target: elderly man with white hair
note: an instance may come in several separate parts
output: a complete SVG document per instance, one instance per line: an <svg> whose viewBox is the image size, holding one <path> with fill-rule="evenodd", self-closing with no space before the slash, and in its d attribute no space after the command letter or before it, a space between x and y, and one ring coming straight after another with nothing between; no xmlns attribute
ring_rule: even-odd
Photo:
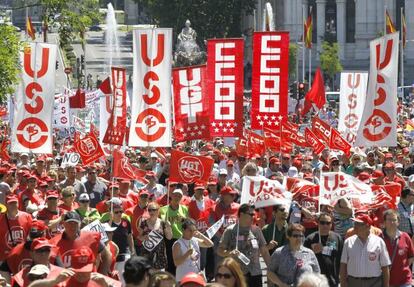
<svg viewBox="0 0 414 287"><path fill-rule="evenodd" d="M299 278L297 286L300 287L329 287L328 281L326 277L324 275L315 273L305 273Z"/></svg>

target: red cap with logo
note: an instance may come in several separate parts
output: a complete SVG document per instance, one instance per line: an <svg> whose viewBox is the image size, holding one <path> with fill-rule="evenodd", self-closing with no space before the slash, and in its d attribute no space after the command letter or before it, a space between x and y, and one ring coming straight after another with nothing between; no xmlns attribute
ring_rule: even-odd
<svg viewBox="0 0 414 287"><path fill-rule="evenodd" d="M93 251L88 247L87 246L83 246L79 248L74 250L72 254L71 263L72 267L75 272L86 272L84 273L92 272L94 268L95 258Z"/></svg>
<svg viewBox="0 0 414 287"><path fill-rule="evenodd" d="M194 188L194 190L199 189L205 189L205 185L204 184L199 182L200 183L195 183Z"/></svg>
<svg viewBox="0 0 414 287"><path fill-rule="evenodd" d="M180 282L180 286L185 286L183 285L189 283L193 283L198 284L195 286L206 286L206 283L202 275L191 272L192 273L189 273L182 278ZM192 285L190 286L194 286L196 285Z"/></svg>
<svg viewBox="0 0 414 287"><path fill-rule="evenodd" d="M40 238L38 238L34 239L31 245L31 250L34 251L40 249L44 247L47 247L52 248L54 245L51 244L46 238L42 237Z"/></svg>
<svg viewBox="0 0 414 287"><path fill-rule="evenodd" d="M232 195L237 194L239 193L233 189L232 188L228 186L224 186L221 190L220 193L223 195L228 194Z"/></svg>
<svg viewBox="0 0 414 287"><path fill-rule="evenodd" d="M17 202L19 201L17 196L14 194L10 194L6 196L6 204L12 203L13 202Z"/></svg>
<svg viewBox="0 0 414 287"><path fill-rule="evenodd" d="M373 222L369 215L365 213L359 213L356 217L352 219L355 222L357 222L369 225L371 226L373 223Z"/></svg>
<svg viewBox="0 0 414 287"><path fill-rule="evenodd" d="M43 221L39 220L33 220L31 224L31 229L34 229L39 231L43 231L48 229L48 228Z"/></svg>

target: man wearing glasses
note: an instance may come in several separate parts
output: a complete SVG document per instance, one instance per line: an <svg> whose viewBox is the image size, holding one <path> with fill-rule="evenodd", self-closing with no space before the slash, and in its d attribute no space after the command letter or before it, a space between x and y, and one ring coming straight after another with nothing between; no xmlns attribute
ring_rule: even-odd
<svg viewBox="0 0 414 287"><path fill-rule="evenodd" d="M322 274L325 274L331 287L338 286L339 282L339 275L340 259L342 252L343 242L340 235L332 231L331 232L333 219L330 214L323 212L318 216L318 231L311 234L307 237L304 243L304 246L313 250L317 258Z"/></svg>
<svg viewBox="0 0 414 287"><path fill-rule="evenodd" d="M366 214L360 214L353 219L355 232L356 234L345 240L341 257L340 274L340 286L343 287L390 287L389 282L390 276L389 267L391 263L385 243L380 237L370 233L370 228L373 223L371 218Z"/></svg>
<svg viewBox="0 0 414 287"><path fill-rule="evenodd" d="M88 167L87 181L84 184L86 191L90 198L90 206L94 208L96 207L97 203L101 202L104 199L107 188L105 184L97 178L97 172L96 167L92 165Z"/></svg>
<svg viewBox="0 0 414 287"><path fill-rule="evenodd" d="M397 207L398 207L398 211L400 219L399 228L399 230L408 233L411 238L414 234L414 191L410 189L406 188L402 190L401 194L401 198L399 203Z"/></svg>
<svg viewBox="0 0 414 287"><path fill-rule="evenodd" d="M267 266L269 266L270 261L270 257L266 242L260 228L253 224L253 217L255 213L255 206L247 204L241 204L238 213L239 220L238 223L230 226L225 230L221 238L217 252L219 256L224 257L232 256L239 261L244 275L249 286L262 286L262 271L260 266L259 257L262 256ZM245 260L247 256L248 261Z"/></svg>

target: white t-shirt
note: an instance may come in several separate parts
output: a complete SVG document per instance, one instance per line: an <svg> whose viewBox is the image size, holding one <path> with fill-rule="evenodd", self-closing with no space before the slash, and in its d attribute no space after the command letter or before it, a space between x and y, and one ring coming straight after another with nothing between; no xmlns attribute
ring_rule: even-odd
<svg viewBox="0 0 414 287"><path fill-rule="evenodd" d="M181 255L185 254L189 248L193 249L192 255L188 257L184 262L176 267L176 282L180 282L183 277L187 274L191 272L198 273L200 272L200 250L199 245L197 239L193 238L190 240L188 240L181 238L174 243L173 249L176 244L179 244L181 252Z"/></svg>

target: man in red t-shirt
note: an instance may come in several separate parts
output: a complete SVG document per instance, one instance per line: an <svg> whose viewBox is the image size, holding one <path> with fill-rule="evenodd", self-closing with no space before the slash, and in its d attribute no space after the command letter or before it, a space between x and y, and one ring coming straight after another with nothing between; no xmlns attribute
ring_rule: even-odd
<svg viewBox="0 0 414 287"><path fill-rule="evenodd" d="M6 197L6 202L7 212L3 214L0 214L0 261L4 261L11 249L15 246L25 241L28 235L32 221L32 216L25 212L18 210L18 203L19 201L17 195L11 194Z"/></svg>
<svg viewBox="0 0 414 287"><path fill-rule="evenodd" d="M40 191L36 189L37 182L37 178L35 175L31 175L28 179L27 183L27 187L26 190L19 194L19 210L25 211L29 200L30 201L37 206L44 205L44 196Z"/></svg>
<svg viewBox="0 0 414 287"><path fill-rule="evenodd" d="M39 212L37 216L38 219L43 221L49 227L47 231L47 238L49 239L58 234L63 232L63 226L59 223L61 223L63 211L58 206L58 200L59 196L57 191L49 190L46 194L46 200L47 206L41 210Z"/></svg>
<svg viewBox="0 0 414 287"><path fill-rule="evenodd" d="M58 254L62 259L64 267L68 268L72 266L72 255L75 249L85 246L90 247L96 256L101 255L101 258L99 268L103 274L108 274L111 262L111 254L100 240L101 236L98 232L80 231L81 219L79 215L76 211L70 211L65 214L63 220L64 232L53 237L50 242L58 248Z"/></svg>
<svg viewBox="0 0 414 287"><path fill-rule="evenodd" d="M132 233L134 241L135 249L138 255L139 253L140 255L140 251L142 244L142 243L138 238L139 233L138 232L138 225L140 221L141 217L148 218L149 216L147 208L150 193L146 189L142 189L139 194L139 200L137 205L125 211L125 215L126 214L130 217L131 221Z"/></svg>

